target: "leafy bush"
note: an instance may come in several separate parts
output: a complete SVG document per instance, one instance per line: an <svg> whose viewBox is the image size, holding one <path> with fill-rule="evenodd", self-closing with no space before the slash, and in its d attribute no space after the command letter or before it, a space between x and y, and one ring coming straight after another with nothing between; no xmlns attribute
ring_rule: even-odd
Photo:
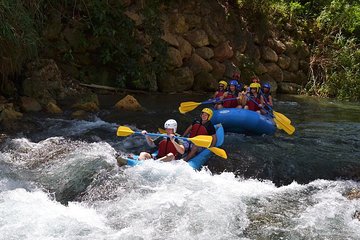
<svg viewBox="0 0 360 240"><path fill-rule="evenodd" d="M2 59L0 62L0 71L5 78L9 75L20 71L23 64L26 60L37 56L38 42L38 35L34 27L35 25L33 19L32 13L25 8L21 0L2 0L0 3L0 55Z"/></svg>
<svg viewBox="0 0 360 240"><path fill-rule="evenodd" d="M358 101L360 100L360 52L359 47L356 43L355 39L347 39L342 35L338 34L331 45L329 45L324 48L316 47L310 63L311 68L311 81L306 85L308 93L326 97L336 97L340 99Z"/></svg>

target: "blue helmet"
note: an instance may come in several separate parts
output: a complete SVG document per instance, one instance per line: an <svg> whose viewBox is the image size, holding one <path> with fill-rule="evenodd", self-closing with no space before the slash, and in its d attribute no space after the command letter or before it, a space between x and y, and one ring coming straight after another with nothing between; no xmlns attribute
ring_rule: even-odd
<svg viewBox="0 0 360 240"><path fill-rule="evenodd" d="M265 83L264 85L263 83L263 88L266 88L271 89L271 85L269 83Z"/></svg>
<svg viewBox="0 0 360 240"><path fill-rule="evenodd" d="M234 85L236 88L238 86L238 82L235 80L231 80L229 84L230 85Z"/></svg>

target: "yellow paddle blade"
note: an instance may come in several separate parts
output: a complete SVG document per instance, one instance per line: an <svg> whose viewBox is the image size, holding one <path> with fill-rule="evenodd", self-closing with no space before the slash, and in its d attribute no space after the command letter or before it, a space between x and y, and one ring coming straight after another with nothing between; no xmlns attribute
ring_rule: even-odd
<svg viewBox="0 0 360 240"><path fill-rule="evenodd" d="M165 129L159 128L158 127L158 132L162 134L166 134L167 133Z"/></svg>
<svg viewBox="0 0 360 240"><path fill-rule="evenodd" d="M195 106L193 105L197 106L201 104L202 103L196 102L188 101L190 102L183 102L179 105L183 107L191 106Z"/></svg>
<svg viewBox="0 0 360 240"><path fill-rule="evenodd" d="M209 148L210 144L211 146L212 140L212 136L208 135L200 135L196 136L192 138L189 138L187 139L196 145L202 147Z"/></svg>
<svg viewBox="0 0 360 240"><path fill-rule="evenodd" d="M117 130L117 136L122 136L120 137L127 136L128 136L134 133L135 132L128 127L124 126L119 126Z"/></svg>
<svg viewBox="0 0 360 240"><path fill-rule="evenodd" d="M286 123L291 124L291 120L281 113L274 111L273 110L274 117L280 120L281 118L281 121Z"/></svg>
<svg viewBox="0 0 360 240"><path fill-rule="evenodd" d="M182 103L181 103L179 108L179 112L183 114L190 111L194 110L197 106L201 105L201 103L195 102L184 102Z"/></svg>
<svg viewBox="0 0 360 240"><path fill-rule="evenodd" d="M222 149L217 147L212 147L208 148L209 150L218 156L223 157L221 158L227 159L227 152L226 154L225 150Z"/></svg>
<svg viewBox="0 0 360 240"><path fill-rule="evenodd" d="M185 114L187 112L185 108L185 110L181 108L181 105L178 109L181 114Z"/></svg>
<svg viewBox="0 0 360 240"><path fill-rule="evenodd" d="M282 130L281 126L277 121L276 122L274 118L274 122L276 123L276 127L281 130Z"/></svg>
<svg viewBox="0 0 360 240"><path fill-rule="evenodd" d="M275 118L274 120L278 128L284 130L287 134L292 135L295 131L295 127L285 122L279 121L279 119Z"/></svg>

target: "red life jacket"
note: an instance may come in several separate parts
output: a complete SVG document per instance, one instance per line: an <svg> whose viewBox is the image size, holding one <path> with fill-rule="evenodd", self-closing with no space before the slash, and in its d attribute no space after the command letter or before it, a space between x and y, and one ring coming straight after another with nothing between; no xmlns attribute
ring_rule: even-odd
<svg viewBox="0 0 360 240"><path fill-rule="evenodd" d="M208 132L205 126L200 123L202 122L195 121L197 122L193 124L191 130L189 137L191 138L196 136L199 135L208 135Z"/></svg>
<svg viewBox="0 0 360 240"><path fill-rule="evenodd" d="M259 96L257 97L253 97L255 96L251 95L247 97L252 99L253 100L248 99L246 105L247 105L249 110L253 111L257 111L261 109L261 108L257 105L262 103L261 102ZM259 104L254 103L256 102Z"/></svg>
<svg viewBox="0 0 360 240"><path fill-rule="evenodd" d="M217 95L216 93L215 98L219 98L224 95L224 91L217 91Z"/></svg>
<svg viewBox="0 0 360 240"><path fill-rule="evenodd" d="M223 107L226 108L236 108L239 104L237 99L233 100L225 101L223 103ZM234 92L236 93L228 92L228 95L223 99L227 99L234 98L238 97L238 92L236 91Z"/></svg>
<svg viewBox="0 0 360 240"><path fill-rule="evenodd" d="M174 154L176 160L179 154L174 145L170 140L171 139L167 138L165 139L164 139L159 143L158 150L157 158L160 158L165 156L170 152Z"/></svg>

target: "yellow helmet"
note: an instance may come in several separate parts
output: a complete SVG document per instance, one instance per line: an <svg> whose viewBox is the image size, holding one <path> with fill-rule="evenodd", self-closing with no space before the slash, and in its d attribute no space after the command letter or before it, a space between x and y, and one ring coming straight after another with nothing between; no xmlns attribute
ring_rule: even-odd
<svg viewBox="0 0 360 240"><path fill-rule="evenodd" d="M250 86L250 88L256 88L257 90L262 86L258 83L251 83Z"/></svg>
<svg viewBox="0 0 360 240"><path fill-rule="evenodd" d="M226 81L222 80L220 82L219 80L219 85L222 84L224 85L224 89L226 89L228 84L227 83Z"/></svg>
<svg viewBox="0 0 360 240"><path fill-rule="evenodd" d="M207 113L209 115L208 120L210 120L211 119L213 115L213 111L209 108L204 108L202 111L202 113Z"/></svg>

